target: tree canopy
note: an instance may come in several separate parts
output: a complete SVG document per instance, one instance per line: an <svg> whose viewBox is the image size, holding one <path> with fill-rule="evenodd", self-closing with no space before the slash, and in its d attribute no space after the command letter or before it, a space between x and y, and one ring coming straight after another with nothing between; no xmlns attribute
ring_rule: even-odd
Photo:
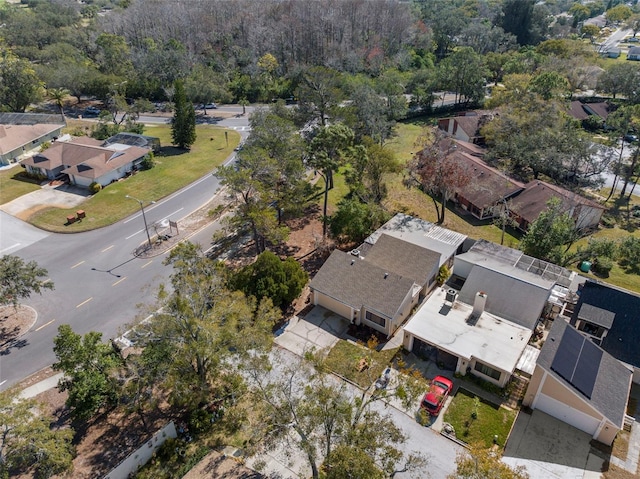
<svg viewBox="0 0 640 479"><path fill-rule="evenodd" d="M16 307L22 299L29 298L32 293L36 293L41 294L43 290L50 289L54 289L54 283L51 281L44 281L48 274L47 270L39 267L37 263L33 261L25 262L21 257L10 255L3 255L0 259L0 305L6 305L11 304Z"/></svg>

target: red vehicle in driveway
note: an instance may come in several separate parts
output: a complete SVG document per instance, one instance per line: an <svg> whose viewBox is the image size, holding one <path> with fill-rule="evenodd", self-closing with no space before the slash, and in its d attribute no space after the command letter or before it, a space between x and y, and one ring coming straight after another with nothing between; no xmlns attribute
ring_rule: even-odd
<svg viewBox="0 0 640 479"><path fill-rule="evenodd" d="M441 376L436 376L432 381L429 389L422 400L420 407L426 410L429 414L434 416L439 413L446 399L450 393L453 387L452 381L445 377Z"/></svg>

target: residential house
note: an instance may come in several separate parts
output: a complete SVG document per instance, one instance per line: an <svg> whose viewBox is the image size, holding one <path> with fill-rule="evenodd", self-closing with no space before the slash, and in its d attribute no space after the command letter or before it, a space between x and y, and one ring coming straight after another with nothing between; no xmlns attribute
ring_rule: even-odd
<svg viewBox="0 0 640 479"><path fill-rule="evenodd" d="M51 141L59 137L62 129L66 124L61 115L54 115L27 113L0 113L0 166L16 162L29 152L37 148L44 143Z"/></svg>
<svg viewBox="0 0 640 479"><path fill-rule="evenodd" d="M640 61L640 47L636 46L632 47L629 47L627 55L627 60L631 60Z"/></svg>
<svg viewBox="0 0 640 479"><path fill-rule="evenodd" d="M408 317L413 309L434 288L440 262L440 253L426 249L420 246L386 234L381 234L365 253L356 250L349 254L335 249L310 283L313 304L324 307L348 319L353 323L366 325L385 334L390 337Z"/></svg>
<svg viewBox="0 0 640 479"><path fill-rule="evenodd" d="M557 197L561 202L564 209L574 220L578 230L594 228L598 225L606 207L600 204L558 186L553 185L540 180L533 180L525 185L523 190L512 199L510 207L511 215L520 230L526 231L531 223L536 220L541 213L546 210L549 200Z"/></svg>
<svg viewBox="0 0 640 479"><path fill-rule="evenodd" d="M480 133L480 128L493 119L495 115L495 111L481 110L471 111L463 112L454 117L442 118L438 120L438 128L444 131L454 138L459 140L476 144L483 144L484 140Z"/></svg>
<svg viewBox="0 0 640 479"><path fill-rule="evenodd" d="M570 103L569 114L574 118L578 120L583 121L594 115L599 118L604 122L612 111L611 106L608 102L601 102L585 103L575 100Z"/></svg>
<svg viewBox="0 0 640 479"><path fill-rule="evenodd" d="M588 279L578 291L579 298L573 312L571 319L571 325L588 337L597 345L633 370L633 381L640 385L640 296L605 283L595 282Z"/></svg>
<svg viewBox="0 0 640 479"><path fill-rule="evenodd" d="M456 291L445 286L437 289L423 304L404 327L403 347L407 350L413 352L417 355L437 362L440 368L453 370L463 375L470 373L482 378L503 388L515 371L532 335L532 330L488 312L485 308L490 296L485 291L477 291L471 303L467 303L456 296Z"/></svg>
<svg viewBox="0 0 640 479"><path fill-rule="evenodd" d="M383 234L391 236L440 254L438 268L445 265L452 268L455 254L462 252L467 236L457 232L444 228L422 219L401 213L397 213L394 217L369 236L358 249L360 255L366 255L368 250L372 247Z"/></svg>
<svg viewBox="0 0 640 479"><path fill-rule="evenodd" d="M575 282L577 275L569 270L529 256L520 251L483 240L479 240L466 252L456 256L454 261L455 287L459 292L459 300L471 305L478 291L484 291L488 297L485 308L487 312L498 316L532 331L541 319L555 318L560 311L559 306L571 290L577 289Z"/></svg>
<svg viewBox="0 0 640 479"><path fill-rule="evenodd" d="M138 168L151 149L114 143L103 146L103 142L85 137L66 142L55 142L47 149L29 158L23 159L22 164L30 173L42 175L51 180L60 177L67 177L71 183L79 186L86 187L95 182L105 186L125 176Z"/></svg>
<svg viewBox="0 0 640 479"><path fill-rule="evenodd" d="M554 323L539 354L534 372L523 400L523 405L540 410L589 434L597 441L610 445L624 425L627 404L632 381L632 372L615 358L597 345L562 319L557 319Z"/></svg>
<svg viewBox="0 0 640 479"><path fill-rule="evenodd" d="M456 190L454 198L458 205L478 219L487 219L497 216L503 203L522 191L525 185L512 179L498 170L486 164L483 160L472 154L456 149L452 154L457 163L463 166L470 178L468 184ZM455 142L458 146L464 142Z"/></svg>

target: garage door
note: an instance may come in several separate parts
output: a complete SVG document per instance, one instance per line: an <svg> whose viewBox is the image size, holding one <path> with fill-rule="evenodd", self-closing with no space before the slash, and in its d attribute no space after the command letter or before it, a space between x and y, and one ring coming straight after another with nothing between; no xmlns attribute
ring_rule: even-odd
<svg viewBox="0 0 640 479"><path fill-rule="evenodd" d="M535 408L548 414L566 423L591 435L594 435L601 421L574 409L560 401L540 393L537 400Z"/></svg>

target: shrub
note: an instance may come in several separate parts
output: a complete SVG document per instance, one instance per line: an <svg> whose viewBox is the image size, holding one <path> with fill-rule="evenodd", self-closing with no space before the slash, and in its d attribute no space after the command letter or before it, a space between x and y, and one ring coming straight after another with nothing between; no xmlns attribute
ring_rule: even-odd
<svg viewBox="0 0 640 479"><path fill-rule="evenodd" d="M591 268L593 272L597 275L605 278L608 277L614 263L612 259L608 257L598 257L592 264Z"/></svg>
<svg viewBox="0 0 640 479"><path fill-rule="evenodd" d="M40 146L41 151L44 151L51 147L51 142L47 141L45 142L43 142Z"/></svg>
<svg viewBox="0 0 640 479"><path fill-rule="evenodd" d="M616 226L616 220L614 217L607 215L603 215L600 222L602 226L608 228L612 228Z"/></svg>
<svg viewBox="0 0 640 479"><path fill-rule="evenodd" d="M155 165L155 158L154 153L150 151L148 155L142 160L141 165L142 169L147 170L152 169Z"/></svg>
<svg viewBox="0 0 640 479"><path fill-rule="evenodd" d="M447 265L443 264L440 268L438 272L438 274L436 278L437 285L440 286L444 284L447 280L451 274L449 269Z"/></svg>
<svg viewBox="0 0 640 479"><path fill-rule="evenodd" d="M100 183L96 182L92 182L89 186L89 188L90 192L94 194L98 193L102 189L102 185Z"/></svg>

